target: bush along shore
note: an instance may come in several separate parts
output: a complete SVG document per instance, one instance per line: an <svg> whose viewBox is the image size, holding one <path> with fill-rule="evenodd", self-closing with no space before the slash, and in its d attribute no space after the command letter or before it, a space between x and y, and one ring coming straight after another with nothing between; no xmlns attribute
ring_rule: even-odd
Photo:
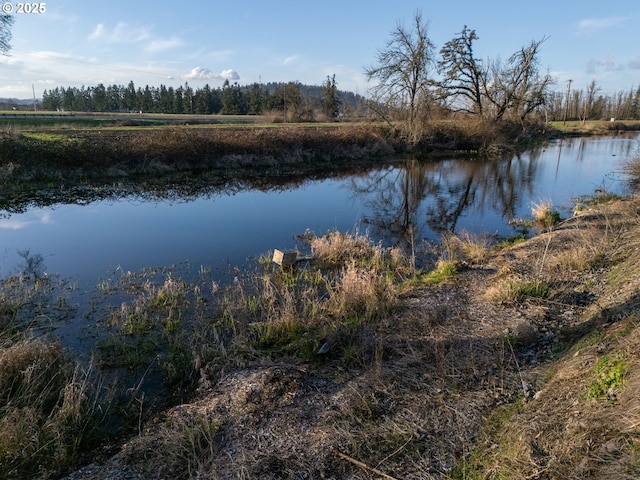
<svg viewBox="0 0 640 480"><path fill-rule="evenodd" d="M393 154L399 147L372 129L363 127L342 127L190 128L184 126L140 129L126 128L36 132L24 132L7 136L0 140L1 175L3 180L57 180L72 181L157 175L183 171L199 172L208 170L233 171L238 173L245 168L257 172L298 163L302 170L322 167Z"/></svg>
<svg viewBox="0 0 640 480"><path fill-rule="evenodd" d="M10 129L0 136L0 178L3 182L14 180L56 180L73 181L168 173L172 172L217 170L241 172L249 170L253 173L296 165L302 172L331 168L407 152L429 154L474 153L504 148L540 138L542 126L504 123L497 125L480 122L433 122L418 144L408 144L388 128L367 124L250 126L221 127L217 126L111 127L83 129L46 127L20 131Z"/></svg>

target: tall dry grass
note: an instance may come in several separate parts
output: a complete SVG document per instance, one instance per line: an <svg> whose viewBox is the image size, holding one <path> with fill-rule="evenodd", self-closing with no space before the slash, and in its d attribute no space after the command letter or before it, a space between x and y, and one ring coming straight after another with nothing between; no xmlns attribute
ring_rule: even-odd
<svg viewBox="0 0 640 480"><path fill-rule="evenodd" d="M84 452L96 446L99 439L96 417L97 407L95 391L87 372L79 368L74 368L58 344L39 340L24 339L13 343L0 346L0 453L0 471L7 480L37 477L48 478L58 475L77 463Z"/></svg>
<svg viewBox="0 0 640 480"><path fill-rule="evenodd" d="M343 334L348 337L357 326L380 318L395 306L402 281L410 274L409 262L401 250L372 243L367 235L331 232L326 235L309 239L313 261L290 269L268 266L262 276L253 278L244 283L239 281L229 290L224 308L224 317L229 327L237 337L254 342L260 348L266 348L309 356L316 352L326 338L331 338L335 341Z"/></svg>
<svg viewBox="0 0 640 480"><path fill-rule="evenodd" d="M542 200L532 205L531 210L532 216L535 224L539 227L546 231L551 230L560 220L560 214L554 209L552 200Z"/></svg>

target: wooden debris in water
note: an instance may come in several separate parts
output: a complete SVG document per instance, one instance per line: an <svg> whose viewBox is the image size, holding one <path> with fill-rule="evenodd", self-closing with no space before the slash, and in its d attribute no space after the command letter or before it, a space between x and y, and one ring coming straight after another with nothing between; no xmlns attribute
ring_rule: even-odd
<svg viewBox="0 0 640 480"><path fill-rule="evenodd" d="M297 252L284 252L274 248L274 252L272 260L275 263L281 266L286 267L291 266L295 264L297 260Z"/></svg>

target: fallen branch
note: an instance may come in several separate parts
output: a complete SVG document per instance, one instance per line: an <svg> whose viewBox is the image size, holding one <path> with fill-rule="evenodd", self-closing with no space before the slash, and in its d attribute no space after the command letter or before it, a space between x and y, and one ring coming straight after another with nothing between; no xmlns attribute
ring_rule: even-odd
<svg viewBox="0 0 640 480"><path fill-rule="evenodd" d="M336 454L340 457L361 468L368 471L380 476L385 479L390 480L398 480L392 477L377 469L355 459L343 453L336 451Z"/></svg>

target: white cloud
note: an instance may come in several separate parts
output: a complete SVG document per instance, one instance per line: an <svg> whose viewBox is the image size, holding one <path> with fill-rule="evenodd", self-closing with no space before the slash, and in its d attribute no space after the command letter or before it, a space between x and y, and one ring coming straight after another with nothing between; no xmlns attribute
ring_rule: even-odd
<svg viewBox="0 0 640 480"><path fill-rule="evenodd" d="M19 230L23 229L33 222L30 221L10 219L0 219L0 229L15 230Z"/></svg>
<svg viewBox="0 0 640 480"><path fill-rule="evenodd" d="M50 212L41 211L37 211L33 214L29 215L25 218L21 219L7 218L0 219L0 229L15 230L20 230L28 227L33 224L39 223L46 224L50 224L54 223Z"/></svg>
<svg viewBox="0 0 640 480"><path fill-rule="evenodd" d="M87 38L88 40L93 41L97 40L105 36L106 33L105 30L104 24L98 24L94 30Z"/></svg>
<svg viewBox="0 0 640 480"><path fill-rule="evenodd" d="M603 59L592 59L588 61L587 66L587 73L591 74L595 74L598 70L611 71L617 71L623 69L623 67L616 64L615 58L611 55L610 55Z"/></svg>
<svg viewBox="0 0 640 480"><path fill-rule="evenodd" d="M217 74L208 69L199 67L194 67L190 73L184 76L185 79L190 80L235 80L239 80L239 76L237 72L232 69L223 70L221 73Z"/></svg>
<svg viewBox="0 0 640 480"><path fill-rule="evenodd" d="M283 65L289 65L294 63L299 59L299 55L293 55L286 57L283 61Z"/></svg>
<svg viewBox="0 0 640 480"><path fill-rule="evenodd" d="M169 39L163 40L154 40L149 43L144 49L149 52L155 53L179 47L183 46L185 43L183 40L174 36Z"/></svg>
<svg viewBox="0 0 640 480"><path fill-rule="evenodd" d="M103 41L110 44L133 43L138 43L152 39L151 30L149 27L137 25L131 25L125 22L118 22L114 28L110 30L101 23L97 25L93 31L87 38L89 41Z"/></svg>
<svg viewBox="0 0 640 480"><path fill-rule="evenodd" d="M580 31L584 33L591 33L597 30L610 29L618 26L626 21L629 17L606 17L608 18L590 19L584 19L579 22L578 26Z"/></svg>
<svg viewBox="0 0 640 480"><path fill-rule="evenodd" d="M240 79L239 74L235 71L231 69L226 69L228 70L223 70L220 75L220 78L227 80L231 80L236 81Z"/></svg>
<svg viewBox="0 0 640 480"><path fill-rule="evenodd" d="M132 25L125 22L119 22L111 30L101 23L97 24L93 31L87 38L89 41L110 44L139 44L144 43L143 47L145 51L152 53L156 53L184 46L186 41L174 35L169 38L164 38L153 35L151 27L140 25Z"/></svg>
<svg viewBox="0 0 640 480"><path fill-rule="evenodd" d="M629 61L629 68L633 69L634 70L640 70L640 56L637 57Z"/></svg>

